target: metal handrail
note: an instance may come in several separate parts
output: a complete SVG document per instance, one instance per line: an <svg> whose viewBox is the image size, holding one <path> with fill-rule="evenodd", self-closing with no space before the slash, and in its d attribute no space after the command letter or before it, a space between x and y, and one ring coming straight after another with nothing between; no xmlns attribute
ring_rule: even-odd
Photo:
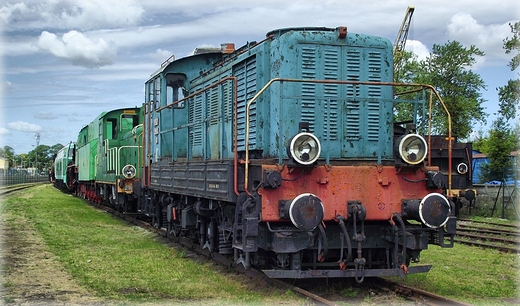
<svg viewBox="0 0 520 306"><path fill-rule="evenodd" d="M167 108L171 108L180 103L186 101L211 89L215 87L219 86L228 81L232 81L233 85L233 103L235 108L234 121L234 190L235 194L238 195L239 194L238 187L238 149L237 151L238 143L238 132L237 117L238 115L236 110L237 108L237 85L238 81L237 77L233 76L228 76L216 82L181 99L169 104L162 107L156 109L155 112L159 113ZM152 134L151 136L152 105L153 101L150 100L148 103L149 107L148 112L148 116L145 113L145 123L147 116L148 118L148 126L145 124L143 130L148 137L148 143L150 147L151 143ZM151 168L148 171L148 179L147 181L149 185L151 181Z"/></svg>
<svg viewBox="0 0 520 306"><path fill-rule="evenodd" d="M134 146L122 146L109 148L109 140L105 138L104 142L105 142L104 148L105 146L105 153L107 157L107 171L112 170L114 170L116 176L120 174L121 166L121 149L125 149L132 148L137 149L138 154L137 158L138 162L140 158L139 153L142 146L138 145Z"/></svg>
<svg viewBox="0 0 520 306"><path fill-rule="evenodd" d="M250 194L248 187L249 181L248 177L249 173L249 141L250 119L250 108L253 102L257 100L260 95L275 82L319 83L322 84L355 85L373 85L399 87L403 86L412 87L421 87L424 89L430 89L430 109L428 139L429 151L431 147L431 140L430 136L431 130L431 111L433 103L433 97L431 94L433 92L441 104L448 117L448 165L449 169L448 176L448 193L451 194L452 176L451 178L452 160L452 150L451 115L438 93L433 86L426 84L411 84L391 82L356 81L326 80L306 79L274 78L265 84L251 99L247 104L246 111L245 156L245 167L244 188L246 193ZM235 113L238 111L235 107Z"/></svg>

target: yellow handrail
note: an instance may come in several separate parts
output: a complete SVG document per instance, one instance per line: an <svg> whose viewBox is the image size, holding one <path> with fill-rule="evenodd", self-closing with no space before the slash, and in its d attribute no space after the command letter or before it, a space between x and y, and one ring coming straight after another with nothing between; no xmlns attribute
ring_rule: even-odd
<svg viewBox="0 0 520 306"><path fill-rule="evenodd" d="M448 117L448 154L449 158L448 165L449 169L448 176L448 194L451 194L451 171L452 163L451 159L452 149L451 138L452 140L451 127L451 116L440 96L433 86L425 84L412 84L389 82L357 81L326 80L306 79L274 78L265 84L251 99L247 104L246 109L246 122L245 145L245 167L244 188L247 193L250 194L248 189L249 161L249 152L250 108L253 102L257 100L260 95L275 82L288 82L311 83L329 84L348 85L371 85L400 87L401 86L429 88L431 93L433 92L441 104ZM430 114L433 102L431 97L430 98ZM429 129L431 126L431 117L429 117ZM430 134L430 129L427 133ZM429 147L430 145L430 139L429 141Z"/></svg>

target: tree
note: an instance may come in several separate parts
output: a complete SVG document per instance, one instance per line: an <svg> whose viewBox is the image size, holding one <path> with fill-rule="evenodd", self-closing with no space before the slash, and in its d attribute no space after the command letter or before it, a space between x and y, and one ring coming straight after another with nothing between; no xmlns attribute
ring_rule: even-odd
<svg viewBox="0 0 520 306"><path fill-rule="evenodd" d="M510 157L510 152L517 146L517 138L515 134L509 126L503 117L499 117L492 123L492 128L489 133L489 138L484 143L482 149L489 159L489 163L482 165L480 177L480 181L487 181L496 180L501 181L504 179L512 177L514 173L513 165L513 161Z"/></svg>
<svg viewBox="0 0 520 306"><path fill-rule="evenodd" d="M58 143L52 146L51 146L47 153L47 158L52 159L54 159L54 157L58 152L58 151L64 147L65 146L59 143Z"/></svg>
<svg viewBox="0 0 520 306"><path fill-rule="evenodd" d="M14 159L15 155L14 150L12 147L8 146L4 146L4 148L2 149L0 149L1 156L7 160L9 164L10 167L14 166Z"/></svg>
<svg viewBox="0 0 520 306"><path fill-rule="evenodd" d="M514 24L509 23L511 30L512 34L513 32L513 37L504 39L504 44L505 54L509 54L515 50L517 51L517 54L513 56L513 57L510 62L509 65L510 66L512 71L516 69L520 64L520 21L518 21Z"/></svg>
<svg viewBox="0 0 520 306"><path fill-rule="evenodd" d="M485 181L494 180L500 180L513 177L514 173L514 168L513 161L510 157L510 152L518 148L518 132L519 128L518 124L514 129L510 127L509 121L516 117L516 113L520 100L520 79L510 80L505 86L497 88L499 100L499 109L497 113L497 117L493 122L488 139L484 142L482 151L488 156L490 162L482 167L481 179ZM517 54L513 56L508 65L514 71L520 64L520 40L519 36L520 26L520 22L516 22L514 25L510 24L513 35L512 39L506 38L503 46L507 55L516 50Z"/></svg>
<svg viewBox="0 0 520 306"><path fill-rule="evenodd" d="M28 160L32 161L36 161L36 155L37 157L38 165L34 166L39 170L44 169L51 164L56 153L64 146L58 143L52 146L44 145L40 145L36 148L27 154Z"/></svg>
<svg viewBox="0 0 520 306"><path fill-rule="evenodd" d="M482 98L481 90L486 88L485 84L481 77L469 69L476 63L476 56L484 56L484 52L473 45L468 48L463 47L459 42L455 41L440 45L434 45L431 54L424 60L418 61L413 57L409 58L400 75L402 75L401 81L423 84L431 84L438 92L450 113L451 117L453 134L466 140L478 122L485 122L486 114L481 104L486 101ZM442 107L436 106L432 111L432 133L439 134L446 134L448 129L448 119ZM402 109L398 111L398 117Z"/></svg>
<svg viewBox="0 0 520 306"><path fill-rule="evenodd" d="M520 104L520 79L509 80L505 86L497 88L499 97L499 114L503 116L507 120L509 120L516 117L516 113L517 109ZM520 63L520 21L510 25L511 31L513 33L513 37L504 39L503 47L507 55L515 51L518 53L513 56L508 65L511 69L512 72L519 67Z"/></svg>

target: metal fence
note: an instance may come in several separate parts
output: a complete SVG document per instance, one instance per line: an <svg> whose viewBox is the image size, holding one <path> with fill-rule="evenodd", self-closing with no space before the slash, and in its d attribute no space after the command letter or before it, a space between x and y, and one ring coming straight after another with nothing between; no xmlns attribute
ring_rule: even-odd
<svg viewBox="0 0 520 306"><path fill-rule="evenodd" d="M8 186L12 185L30 183L45 182L49 182L49 178L48 175L29 175L22 173L19 173L15 174L0 174L0 186Z"/></svg>

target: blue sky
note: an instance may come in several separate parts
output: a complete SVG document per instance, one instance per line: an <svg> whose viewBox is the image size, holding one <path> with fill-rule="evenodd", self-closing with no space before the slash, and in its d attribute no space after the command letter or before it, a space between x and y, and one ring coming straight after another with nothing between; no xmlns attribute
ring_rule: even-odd
<svg viewBox="0 0 520 306"><path fill-rule="evenodd" d="M413 5L415 9L406 47L424 58L435 44L444 44L455 39L465 46L475 45L486 53L472 69L484 79L488 87L482 94L487 101L484 105L491 121L497 108L496 87L505 85L507 80L518 77L518 72L511 72L507 64L511 56L504 53L502 40L511 35L508 23L520 20L520 3L516 0L489 1L477 0L449 1L445 0L408 2L397 0L378 1L310 0L289 1L269 0L248 1L238 0L143 1L121 0L91 0L5 1L0 2L0 51L2 58L0 88L1 92L0 146L10 145L18 155L33 150L36 143L35 134L40 133L40 144L51 145L75 141L78 131L104 110L142 105L144 98L144 81L172 54L179 58L190 54L196 47L209 46L218 47L222 43L235 43L237 48L249 41L261 41L268 31L278 28L309 26L323 26L328 27L347 26L349 32L379 35L394 41L408 5ZM486 126L476 125L474 131L487 130Z"/></svg>

